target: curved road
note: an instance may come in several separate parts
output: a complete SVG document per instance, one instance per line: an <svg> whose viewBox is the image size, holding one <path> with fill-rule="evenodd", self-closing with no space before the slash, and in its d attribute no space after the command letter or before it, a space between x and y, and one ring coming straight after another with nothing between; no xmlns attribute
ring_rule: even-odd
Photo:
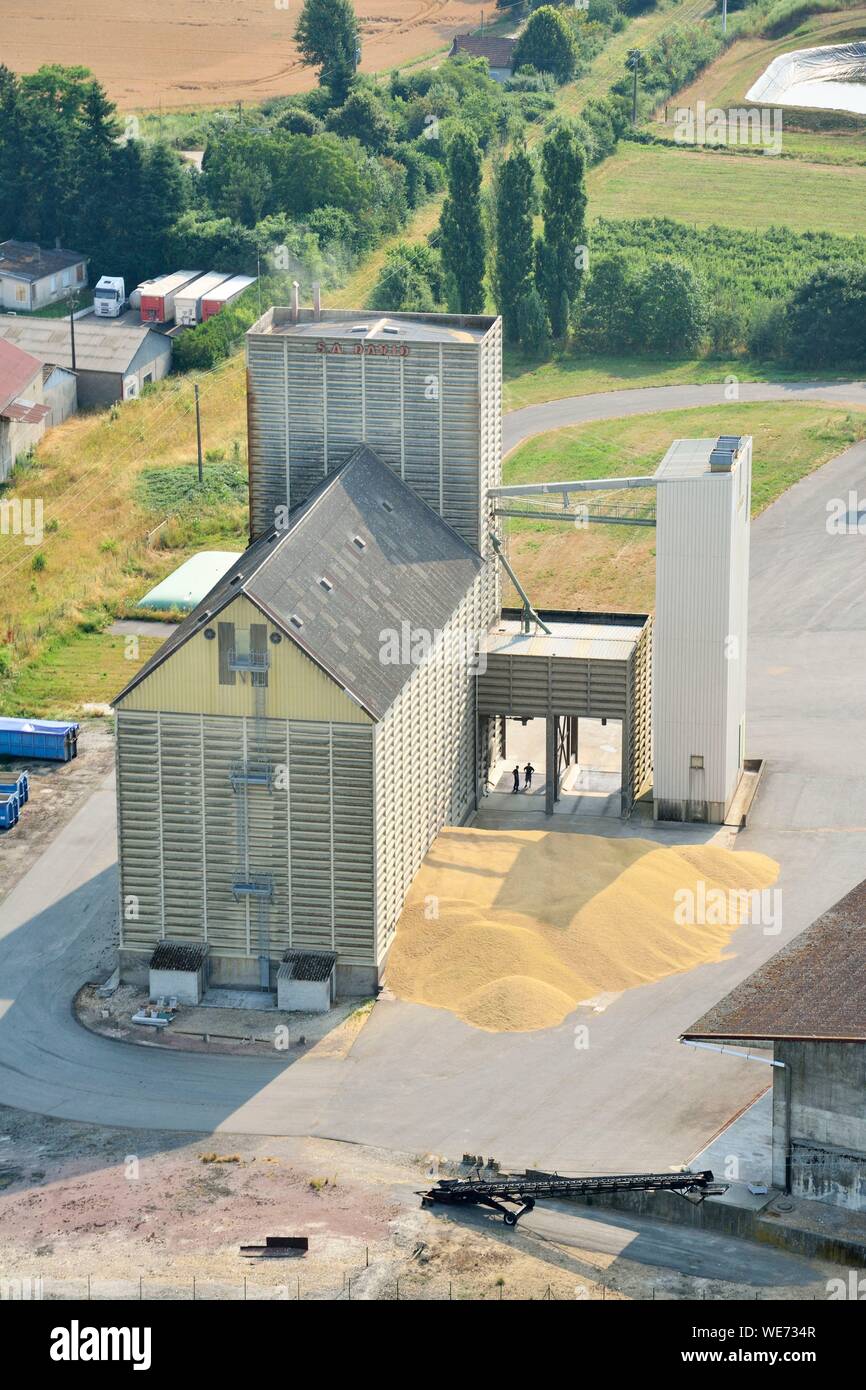
<svg viewBox="0 0 866 1390"><path fill-rule="evenodd" d="M104 955L116 906L114 785L105 783L0 906L0 1103L81 1121L158 1130L314 1135L425 1153L493 1152L501 1161L585 1172L653 1169L686 1161L767 1084L764 1067L677 1046L676 1036L728 989L863 877L866 870L866 744L862 737L863 693L866 689L866 606L862 602L866 537L827 535L827 500L866 490L866 445L857 445L793 488L758 520L753 531L749 712L749 752L769 758L769 770L752 823L737 847L764 851L780 861L785 925L777 937L743 927L730 959L627 992L602 1014L584 1012L591 1046L575 1050L572 1020L546 1033L493 1035L473 1030L446 1013L400 1002L381 1001L347 1060L234 1059L120 1044L89 1034L71 1017L69 1000ZM504 421L508 448L529 432L586 419L720 402L722 387L673 387L567 400L514 413ZM818 399L866 406L866 388L857 386L741 386L741 399ZM633 828L610 821L603 833L632 835Z"/></svg>

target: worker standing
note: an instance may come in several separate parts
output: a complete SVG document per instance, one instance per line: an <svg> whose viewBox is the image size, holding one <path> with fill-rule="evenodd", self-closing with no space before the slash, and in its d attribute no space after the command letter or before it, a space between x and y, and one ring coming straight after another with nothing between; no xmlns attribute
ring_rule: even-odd
<svg viewBox="0 0 866 1390"><path fill-rule="evenodd" d="M512 793L519 793L520 789L520 770L518 765L513 770L513 784Z"/></svg>
<svg viewBox="0 0 866 1390"><path fill-rule="evenodd" d="M525 779L524 786L524 790L531 790L532 778L534 771L533 765L529 762L524 766L524 775Z"/></svg>

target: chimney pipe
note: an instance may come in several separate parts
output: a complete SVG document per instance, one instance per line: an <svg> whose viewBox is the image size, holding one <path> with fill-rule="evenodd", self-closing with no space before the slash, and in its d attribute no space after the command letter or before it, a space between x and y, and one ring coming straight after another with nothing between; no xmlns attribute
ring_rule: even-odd
<svg viewBox="0 0 866 1390"><path fill-rule="evenodd" d="M295 324L299 321L300 309L300 299L299 294L300 288L299 281L292 281L292 291L291 314L292 320Z"/></svg>
<svg viewBox="0 0 866 1390"><path fill-rule="evenodd" d="M321 320L321 288L320 283L314 282L312 286L314 319L317 322Z"/></svg>

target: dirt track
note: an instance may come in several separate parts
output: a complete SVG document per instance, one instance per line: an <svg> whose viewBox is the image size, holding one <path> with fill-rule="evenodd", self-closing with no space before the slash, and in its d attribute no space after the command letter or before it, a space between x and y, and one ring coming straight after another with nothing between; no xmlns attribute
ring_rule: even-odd
<svg viewBox="0 0 866 1390"><path fill-rule="evenodd" d="M15 71L28 72L48 63L87 64L123 111L215 105L290 93L312 86L312 71L301 66L292 39L302 0L154 0L144 8L134 0L44 0L8 0L3 20L3 61ZM362 71L382 71L441 48L455 34L477 26L483 6L473 0L356 0L362 40Z"/></svg>

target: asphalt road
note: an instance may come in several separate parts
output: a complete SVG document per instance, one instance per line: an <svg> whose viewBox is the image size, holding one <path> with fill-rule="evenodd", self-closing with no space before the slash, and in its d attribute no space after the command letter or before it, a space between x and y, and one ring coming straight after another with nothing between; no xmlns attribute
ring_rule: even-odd
<svg viewBox="0 0 866 1390"><path fill-rule="evenodd" d="M113 1042L87 1033L72 1018L69 1000L104 955L116 901L114 787L107 783L64 830L0 907L0 1102L69 1119L153 1129L316 1135L423 1153L485 1152L510 1165L527 1163L571 1172L658 1169L686 1161L767 1084L766 1068L677 1045L677 1035L706 1008L863 877L866 870L866 744L861 735L866 682L866 612L862 600L866 536L830 536L825 523L827 503L853 489L866 493L866 445L858 445L795 486L758 520L753 530L748 752L769 759L769 770L752 823L736 845L769 853L780 862L785 921L779 936L742 927L729 959L625 993L600 1015L588 1012L542 1034L492 1035L471 1029L445 1012L397 1002L380 1002L347 1061L284 1061L183 1055ZM671 409L702 403L709 388L683 387L605 397L607 414L618 415L639 393L645 409ZM553 402L535 428L564 424L575 402ZM861 386L822 388L820 399L866 401L866 389ZM527 411L506 420L506 439L527 428ZM574 1048L574 1023L588 1024L590 1047ZM636 829L609 821L604 833L636 834ZM581 409L598 409L591 398L580 398Z"/></svg>
<svg viewBox="0 0 866 1390"><path fill-rule="evenodd" d="M709 384L627 389L565 398L508 412L503 418L503 454L507 453L532 435L572 425L627 416L730 403L731 385L721 382ZM836 405L854 405L866 409L866 383L741 383L735 386L742 403L768 401L822 401Z"/></svg>

